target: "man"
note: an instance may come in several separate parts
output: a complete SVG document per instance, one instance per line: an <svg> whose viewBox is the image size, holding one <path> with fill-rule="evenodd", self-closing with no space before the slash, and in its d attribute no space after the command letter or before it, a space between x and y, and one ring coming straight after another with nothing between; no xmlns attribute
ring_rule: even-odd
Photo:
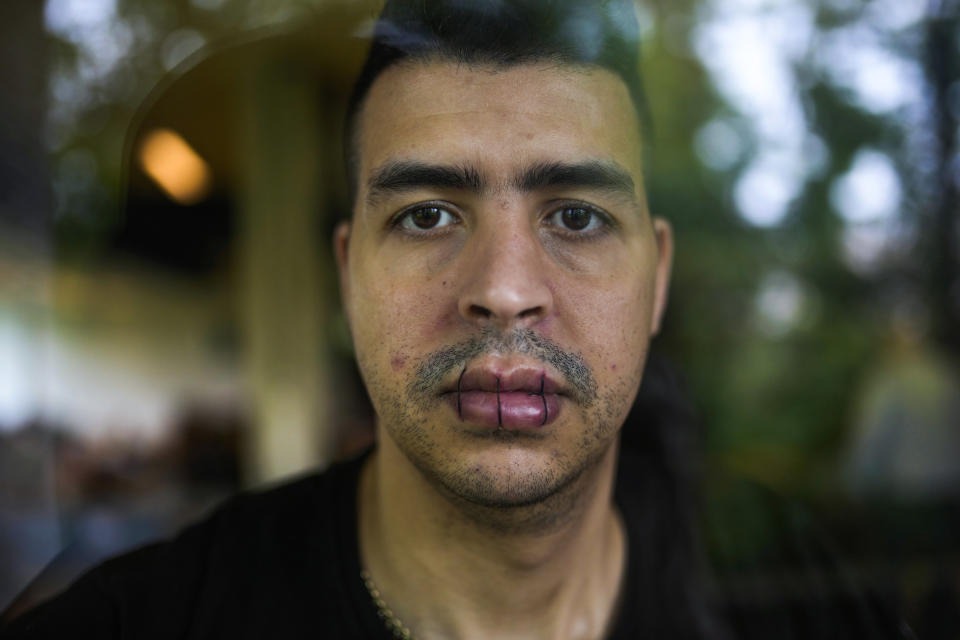
<svg viewBox="0 0 960 640"><path fill-rule="evenodd" d="M98 637L175 638L643 638L727 637L727 631L750 626L721 620L699 586L682 464L683 421L648 406L664 394L650 392L628 420L665 307L672 252L671 226L648 211L643 179L643 102L636 62L636 27L630 2L398 0L389 2L374 30L372 51L350 104L347 134L347 162L354 202L351 219L338 228L334 241L344 302L361 372L378 417L378 445L361 459L266 493L239 497L176 539L105 563L60 597L17 620L11 637L53 637L74 629ZM640 448L621 452L624 423ZM762 638L784 628L766 619Z"/></svg>
<svg viewBox="0 0 960 640"><path fill-rule="evenodd" d="M616 626L627 553L623 520L612 500L618 434L639 387L650 338L657 331L664 308L672 248L669 224L647 212L643 182L639 109L624 81L614 71L578 60L576 24L570 24L567 41L553 42L560 33L537 34L538 20L577 18L577 14L537 16L537 7L491 5L454 14L441 3L417 3L418 15L399 2L387 8L378 31L386 37L360 82L350 143L355 196L353 219L338 229L335 242L345 304L361 370L379 419L379 446L360 473L360 545L368 579L392 610L388 623L411 629L416 637L602 637ZM490 11L521 14L508 33L490 35ZM601 8L583 6L599 26L609 27ZM449 33L453 42L431 41ZM511 31L522 24L529 35Z"/></svg>

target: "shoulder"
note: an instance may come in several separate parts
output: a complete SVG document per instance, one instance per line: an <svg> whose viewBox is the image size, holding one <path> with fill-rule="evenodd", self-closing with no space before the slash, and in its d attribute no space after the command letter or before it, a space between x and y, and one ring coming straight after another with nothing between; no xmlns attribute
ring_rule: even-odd
<svg viewBox="0 0 960 640"><path fill-rule="evenodd" d="M229 499L212 512L206 519L184 531L180 538L195 536L228 548L242 546L251 552L256 547L276 548L314 536L319 531L328 529L337 519L331 517L340 508L347 508L354 499L356 478L360 460L335 465L323 472L301 476L276 485L241 493Z"/></svg>
<svg viewBox="0 0 960 640"><path fill-rule="evenodd" d="M272 615L285 615L288 621L309 608L300 592L317 593L318 586L337 582L336 567L324 561L342 545L344 517L350 517L359 459L262 490L240 494L224 502L207 516L172 539L152 544L109 560L84 575L66 591L15 620L4 632L4 637L44 638L58 636L78 625L100 637L166 638L223 635L225 625L247 626L238 635L248 638L258 624L266 624Z"/></svg>

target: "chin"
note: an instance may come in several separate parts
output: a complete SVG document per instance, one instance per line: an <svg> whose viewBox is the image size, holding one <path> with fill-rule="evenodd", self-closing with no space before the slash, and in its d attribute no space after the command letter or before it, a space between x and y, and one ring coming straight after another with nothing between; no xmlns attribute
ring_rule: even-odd
<svg viewBox="0 0 960 640"><path fill-rule="evenodd" d="M512 430L466 427L441 413L438 417L426 411L416 416L408 414L383 423L387 436L427 482L454 503L488 519L507 518L524 518L524 513L539 513L550 518L568 510L578 493L579 480L601 466L616 441L617 428L604 428L599 422L571 414L544 430ZM446 411L447 407L437 407L437 411Z"/></svg>
<svg viewBox="0 0 960 640"><path fill-rule="evenodd" d="M533 505L547 501L572 482L569 470L558 469L551 465L522 463L515 460L516 456L510 456L508 460L468 465L464 468L445 474L440 480L446 490L458 498L481 506L499 508L513 508Z"/></svg>
<svg viewBox="0 0 960 640"><path fill-rule="evenodd" d="M538 505L546 506L573 487L586 470L597 465L603 452L583 458L567 456L558 452L544 443L534 443L504 435L502 440L485 439L484 447L460 451L460 455L448 457L441 464L415 463L429 480L443 488L444 493L453 499L481 507L507 510Z"/></svg>

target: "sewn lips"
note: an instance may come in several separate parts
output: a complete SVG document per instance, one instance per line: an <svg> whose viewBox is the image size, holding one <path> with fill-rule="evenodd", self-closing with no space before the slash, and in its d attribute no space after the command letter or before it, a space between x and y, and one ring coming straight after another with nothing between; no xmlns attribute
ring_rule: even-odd
<svg viewBox="0 0 960 640"><path fill-rule="evenodd" d="M501 428L509 430L536 430L554 422L560 414L562 390L556 382L541 368L524 367L501 370L493 366L467 368L458 379L456 388L445 393L446 401L462 421L495 429Z"/></svg>

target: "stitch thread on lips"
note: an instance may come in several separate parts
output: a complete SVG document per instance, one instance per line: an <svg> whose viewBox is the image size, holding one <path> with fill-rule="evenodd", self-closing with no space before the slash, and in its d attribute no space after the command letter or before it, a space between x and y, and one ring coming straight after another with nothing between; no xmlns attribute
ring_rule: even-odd
<svg viewBox="0 0 960 640"><path fill-rule="evenodd" d="M462 411L461 398L461 394L462 380L465 374L466 370L466 366L465 365L458 379L457 390L457 407L458 415L461 421L463 420Z"/></svg>
<svg viewBox="0 0 960 640"><path fill-rule="evenodd" d="M496 379L497 406L498 414L498 426L502 428L502 412L500 396L500 378L499 375Z"/></svg>
<svg viewBox="0 0 960 640"><path fill-rule="evenodd" d="M541 386L539 392L532 392L527 395L532 396L540 396L543 403L544 409L544 417L542 421L540 426L544 426L546 424L549 415L548 410L548 406L545 397L545 372L541 378Z"/></svg>
<svg viewBox="0 0 960 640"><path fill-rule="evenodd" d="M543 403L544 409L544 417L542 422L540 426L544 426L546 424L548 417L548 408L544 393L545 385L545 374L543 374L541 378L541 386L539 394Z"/></svg>

